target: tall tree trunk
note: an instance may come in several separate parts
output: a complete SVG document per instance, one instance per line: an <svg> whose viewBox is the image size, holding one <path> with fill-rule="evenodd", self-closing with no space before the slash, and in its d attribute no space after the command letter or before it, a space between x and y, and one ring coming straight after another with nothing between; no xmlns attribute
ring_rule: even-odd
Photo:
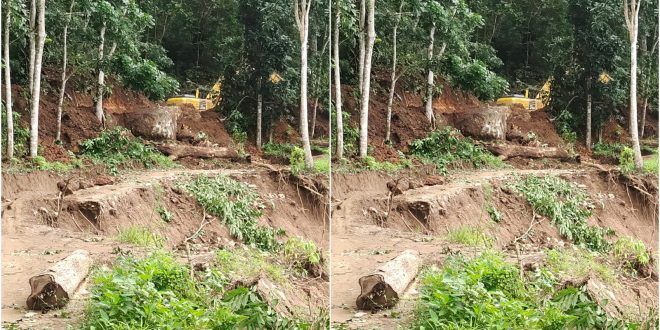
<svg viewBox="0 0 660 330"><path fill-rule="evenodd" d="M259 80L257 88L258 93L257 98L257 127L256 142L256 146L258 150L261 150L262 142L262 110L263 102L262 98L263 98L261 77Z"/></svg>
<svg viewBox="0 0 660 330"><path fill-rule="evenodd" d="M334 45L333 49L334 65L335 95L336 120L337 130L337 144L336 149L337 155L337 159L341 160L343 157L344 142L343 135L343 122L342 105L341 84L339 54L339 30L341 22L341 13L340 0L334 0L336 6L335 9L335 22L333 40Z"/></svg>
<svg viewBox="0 0 660 330"><path fill-rule="evenodd" d="M398 78L396 74L397 62L397 35L399 23L401 18L404 1L402 0L400 3L399 9L396 15L395 23L393 28L392 39L393 44L392 55L391 83L387 106L386 131L385 142L390 142L391 125L391 121L392 107L396 84Z"/></svg>
<svg viewBox="0 0 660 330"><path fill-rule="evenodd" d="M311 5L311 0L295 0L295 17L300 36L301 48L300 95L300 126L301 140L303 147L306 168L310 169L313 168L313 161L310 142L308 126L308 108L307 104L308 100L307 94L308 90L308 53L309 17L309 13Z"/></svg>
<svg viewBox="0 0 660 330"><path fill-rule="evenodd" d="M365 59L366 33L365 29L366 19L366 0L360 0L360 10L358 26L359 30L359 36L358 40L359 50L359 87L360 95L364 94L363 93L364 81L364 65Z"/></svg>
<svg viewBox="0 0 660 330"><path fill-rule="evenodd" d="M63 101L65 93L66 84L69 77L67 75L67 61L68 49L67 44L69 23L70 21L75 0L72 0L70 4L69 10L64 28L63 35L63 60L61 78L61 85L60 92L58 100L57 115L57 122L56 141L61 141L61 125L62 111Z"/></svg>
<svg viewBox="0 0 660 330"><path fill-rule="evenodd" d="M103 64L104 60L104 52L105 38L106 26L105 21L101 27L100 34L100 41L98 53L98 67L97 88L97 92L95 106L95 113L98 121L103 123L104 114L103 109L104 78Z"/></svg>
<svg viewBox="0 0 660 330"><path fill-rule="evenodd" d="M310 134L311 139L314 139L315 133L316 119L319 100L318 98L315 98L313 110L312 115Z"/></svg>
<svg viewBox="0 0 660 330"><path fill-rule="evenodd" d="M648 104L648 98L644 98L643 106L642 111L642 115L641 122L639 130L640 130L640 135L638 136L642 139L644 138L645 128L646 116Z"/></svg>
<svg viewBox="0 0 660 330"><path fill-rule="evenodd" d="M29 42L29 67L28 65L29 88L31 94L33 90L34 74L34 70L36 49L35 41L36 30L36 0L30 0L30 9L28 38Z"/></svg>
<svg viewBox="0 0 660 330"><path fill-rule="evenodd" d="M5 89L5 99L7 127L7 138L6 155L7 159L12 159L14 156L14 136L13 113L13 106L11 86L11 69L9 63L9 47L11 11L11 7L9 1L6 1L5 24L3 43L3 52L5 67L4 66Z"/></svg>
<svg viewBox="0 0 660 330"><path fill-rule="evenodd" d="M427 52L427 58L429 66L427 76L427 88L426 99L425 112L427 119L433 128L435 128L435 118L432 105L433 100L434 80L434 74L431 68L431 63L433 59L434 38L435 32L435 23L433 23L429 33L429 44Z"/></svg>
<svg viewBox="0 0 660 330"><path fill-rule="evenodd" d="M638 132L637 111L637 56L638 34L638 23L639 11L641 4L641 0L624 0L624 11L625 19L629 34L630 44L630 53L631 59L630 66L630 105L629 114L630 112L629 125L630 133L633 146L635 165L637 169L643 168L643 159L642 159Z"/></svg>
<svg viewBox="0 0 660 330"><path fill-rule="evenodd" d="M589 78L587 82L587 103L586 107L587 112L586 133L586 146L588 150L591 150L592 142L592 103L591 82L591 78Z"/></svg>
<svg viewBox="0 0 660 330"><path fill-rule="evenodd" d="M38 31L34 67L34 79L32 92L31 111L31 123L30 146L30 157L35 158L38 152L38 139L39 117L39 103L40 99L41 77L42 60L43 56L45 37L45 0L39 0L38 19Z"/></svg>
<svg viewBox="0 0 660 330"><path fill-rule="evenodd" d="M360 121L360 143L359 152L361 158L366 158L368 149L368 118L370 91L371 69L375 37L375 0L369 0L368 6L367 31L367 35L364 65L363 90L361 102Z"/></svg>

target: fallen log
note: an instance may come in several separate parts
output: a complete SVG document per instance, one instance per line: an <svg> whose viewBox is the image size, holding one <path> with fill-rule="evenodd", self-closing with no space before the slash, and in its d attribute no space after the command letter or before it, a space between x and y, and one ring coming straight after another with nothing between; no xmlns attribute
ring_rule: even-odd
<svg viewBox="0 0 660 330"><path fill-rule="evenodd" d="M393 307L399 300L406 289L416 276L421 264L421 259L418 252L414 250L406 250L400 255L384 264L370 274L359 278L359 284L361 288L361 292L356 301L357 308L361 310L375 310Z"/></svg>
<svg viewBox="0 0 660 330"><path fill-rule="evenodd" d="M32 291L26 302L28 309L33 310L47 310L59 308L65 306L76 291L82 282L88 275L92 262L89 252L84 250L76 250L72 254L56 263L49 269L38 275L32 277L28 280Z"/></svg>
<svg viewBox="0 0 660 330"><path fill-rule="evenodd" d="M250 156L244 157L240 156L235 150L225 147L209 147L173 144L157 144L156 147L159 151L163 153L173 160L175 160L186 157L207 159L216 158L222 158L237 161L250 161Z"/></svg>
<svg viewBox="0 0 660 330"><path fill-rule="evenodd" d="M503 159L503 160L515 157L532 158L555 158L563 160L568 160L575 161L576 157L572 156L564 149L553 147L536 147L505 144L485 144L486 149Z"/></svg>

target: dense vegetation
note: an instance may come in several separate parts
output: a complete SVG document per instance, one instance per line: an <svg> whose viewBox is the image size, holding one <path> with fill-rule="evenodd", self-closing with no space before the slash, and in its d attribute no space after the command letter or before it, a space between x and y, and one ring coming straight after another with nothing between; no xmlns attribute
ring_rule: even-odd
<svg viewBox="0 0 660 330"><path fill-rule="evenodd" d="M244 267L244 263L236 259L227 260L224 254L219 254L218 268L210 270L199 280L192 276L188 267L176 261L174 256L166 252L158 251L144 258L120 257L111 270L96 272L93 279L92 297L83 328L90 329L269 329L321 329L325 321L321 318L314 324L301 320L291 320L277 314L262 297L250 288L242 286L230 287L231 271L237 267Z"/></svg>
<svg viewBox="0 0 660 330"><path fill-rule="evenodd" d="M657 316L651 315L640 321L633 322L614 319L606 314L602 307L598 305L583 286L569 286L558 288L562 277L557 263L574 269L582 264L582 260L573 260L573 264L565 264L566 260L559 260L560 256L551 250L548 254L548 266L521 277L515 264L509 262L499 253L487 251L472 259L461 256L450 257L440 269L428 269L422 277L421 298L416 315L414 328L421 329L564 329L568 328L583 329L634 329L650 327L657 321Z"/></svg>

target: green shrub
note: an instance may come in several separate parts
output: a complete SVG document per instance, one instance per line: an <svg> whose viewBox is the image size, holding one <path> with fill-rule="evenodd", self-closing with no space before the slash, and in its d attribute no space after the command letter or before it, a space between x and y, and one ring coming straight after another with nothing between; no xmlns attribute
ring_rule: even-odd
<svg viewBox="0 0 660 330"><path fill-rule="evenodd" d="M61 173L69 171L78 165L78 163L74 162L67 164L60 162L54 161L56 162L50 162L42 156L37 156L31 159L32 164L37 170L50 171L59 172Z"/></svg>
<svg viewBox="0 0 660 330"><path fill-rule="evenodd" d="M156 208L156 210L164 222L168 223L173 219L173 215L164 206L161 205Z"/></svg>
<svg viewBox="0 0 660 330"><path fill-rule="evenodd" d="M184 183L184 188L191 193L204 208L209 213L219 217L228 228L231 235L249 245L254 245L263 250L276 250L280 245L276 239L282 230L260 225L258 221L262 213L259 207L261 202L256 191L245 184L223 175L218 175L213 177L199 176Z"/></svg>
<svg viewBox="0 0 660 330"><path fill-rule="evenodd" d="M273 259L272 255L259 249L247 247L248 248L222 249L218 250L216 254L217 267L223 278L224 283L229 284L237 280L252 278L256 278L262 275L279 284L285 284L286 276L285 269Z"/></svg>
<svg viewBox="0 0 660 330"><path fill-rule="evenodd" d="M163 247L164 239L158 235L153 233L147 228L137 227L134 226L123 230L120 230L117 239L119 242L131 244L138 246L147 247Z"/></svg>
<svg viewBox="0 0 660 330"><path fill-rule="evenodd" d="M291 170L291 172L295 175L299 174L300 173L305 170L306 166L305 165L305 161L304 150L296 146L295 146L291 152L289 159Z"/></svg>
<svg viewBox="0 0 660 330"><path fill-rule="evenodd" d="M492 205L488 205L486 208L487 211L491 220L497 223L498 223L502 220L502 216L500 212L493 206Z"/></svg>
<svg viewBox="0 0 660 330"><path fill-rule="evenodd" d="M417 157L426 162L434 164L440 173L447 173L450 165L455 164L459 165L468 164L475 168L487 167L490 168L499 168L505 165L503 161L486 150L479 146L475 145L473 139L461 137L458 131L451 128L445 128L445 129L433 131L428 137L410 142L410 154Z"/></svg>
<svg viewBox="0 0 660 330"><path fill-rule="evenodd" d="M399 165L391 163L387 161L379 162L374 157L370 156L366 156L362 161L362 165L368 170L377 171L394 172L399 170Z"/></svg>
<svg viewBox="0 0 660 330"><path fill-rule="evenodd" d="M619 166L622 173L626 173L626 174L634 172L636 167L635 168L634 153L632 149L628 147L624 147L619 156Z"/></svg>
<svg viewBox="0 0 660 330"><path fill-rule="evenodd" d="M280 316L252 289L240 286L228 291L217 284L217 279L213 274L219 273L216 269L202 281L198 282L191 276L188 267L178 263L172 255L164 252L157 252L139 261L132 257L121 257L111 270L96 272L92 280L91 297L83 327L85 329L207 329L310 329L309 324Z"/></svg>
<svg viewBox="0 0 660 330"><path fill-rule="evenodd" d="M173 161L156 150L152 147L144 144L141 139L131 137L126 129L117 126L116 128L102 132L97 138L89 139L81 143L81 154L89 158L98 163L103 163L107 167L109 172L114 175L118 173L120 165L131 165L131 163L136 162L147 168L157 167L170 168L176 166Z"/></svg>
<svg viewBox="0 0 660 330"><path fill-rule="evenodd" d="M621 237L614 243L613 250L614 256L622 262L628 269L636 269L637 264L643 266L648 265L651 260L651 256L643 242L637 239L629 237Z"/></svg>
<svg viewBox="0 0 660 330"><path fill-rule="evenodd" d="M313 242L296 237L292 237L287 240L284 245L282 251L284 256L288 263L292 265L299 273L306 273L307 265L316 265L320 263L321 257L319 250Z"/></svg>
<svg viewBox="0 0 660 330"><path fill-rule="evenodd" d="M27 155L29 150L29 143L30 133L28 128L21 126L20 122L21 114L14 110L12 114L14 130L14 157L19 158ZM7 146L7 119L6 110L3 105L2 110L2 146ZM3 154L5 151L3 148Z"/></svg>
<svg viewBox="0 0 660 330"><path fill-rule="evenodd" d="M585 191L573 185L569 182L555 176L538 177L534 175L530 175L513 183L513 187L523 195L538 214L547 216L558 229L562 236L573 241L576 245L583 245L594 251L607 251L611 244L604 238L613 232L610 229L587 225L587 219L593 214L588 206L593 205Z"/></svg>
<svg viewBox="0 0 660 330"><path fill-rule="evenodd" d="M593 145L592 151L593 155L597 156L617 159L620 154L626 146L620 143L597 143Z"/></svg>
<svg viewBox="0 0 660 330"><path fill-rule="evenodd" d="M262 146L263 154L267 156L288 159L293 150L295 146L293 144L285 143L267 143Z"/></svg>
<svg viewBox="0 0 660 330"><path fill-rule="evenodd" d="M418 329L580 329L606 329L635 328L640 325L626 323L608 316L601 307L592 300L583 288L568 287L560 290L553 289L551 275L545 269L534 282L527 281L520 277L519 270L514 264L506 262L503 256L488 250L470 261L460 255L448 258L441 269L426 270L421 277L420 299L415 315L413 328ZM536 294L539 287L549 288L550 294Z"/></svg>
<svg viewBox="0 0 660 330"><path fill-rule="evenodd" d="M644 171L648 173L655 174L657 175L659 172L659 163L660 161L658 156L658 152L656 151L652 156L644 160Z"/></svg>

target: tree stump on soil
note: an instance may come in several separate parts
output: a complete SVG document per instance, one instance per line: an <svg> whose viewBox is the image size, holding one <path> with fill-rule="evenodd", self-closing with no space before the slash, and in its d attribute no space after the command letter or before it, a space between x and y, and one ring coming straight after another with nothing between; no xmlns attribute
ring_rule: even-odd
<svg viewBox="0 0 660 330"><path fill-rule="evenodd" d="M76 250L72 254L56 263L49 269L38 275L34 276L29 279L29 283L31 288L31 293L26 301L28 309L33 310L46 310L60 308L66 305L88 274L92 264L92 260L88 251L82 250Z"/></svg>
<svg viewBox="0 0 660 330"><path fill-rule="evenodd" d="M359 284L361 288L361 292L356 301L357 308L361 310L375 310L393 307L399 300L410 283L414 280L421 265L421 259L418 252L413 250L406 250L400 255L384 264L370 274L359 278Z"/></svg>
<svg viewBox="0 0 660 330"><path fill-rule="evenodd" d="M485 148L494 154L505 160L513 157L534 158L556 158L562 160L568 160L572 161L577 159L571 156L566 150L554 147L536 147L505 144L486 144Z"/></svg>

